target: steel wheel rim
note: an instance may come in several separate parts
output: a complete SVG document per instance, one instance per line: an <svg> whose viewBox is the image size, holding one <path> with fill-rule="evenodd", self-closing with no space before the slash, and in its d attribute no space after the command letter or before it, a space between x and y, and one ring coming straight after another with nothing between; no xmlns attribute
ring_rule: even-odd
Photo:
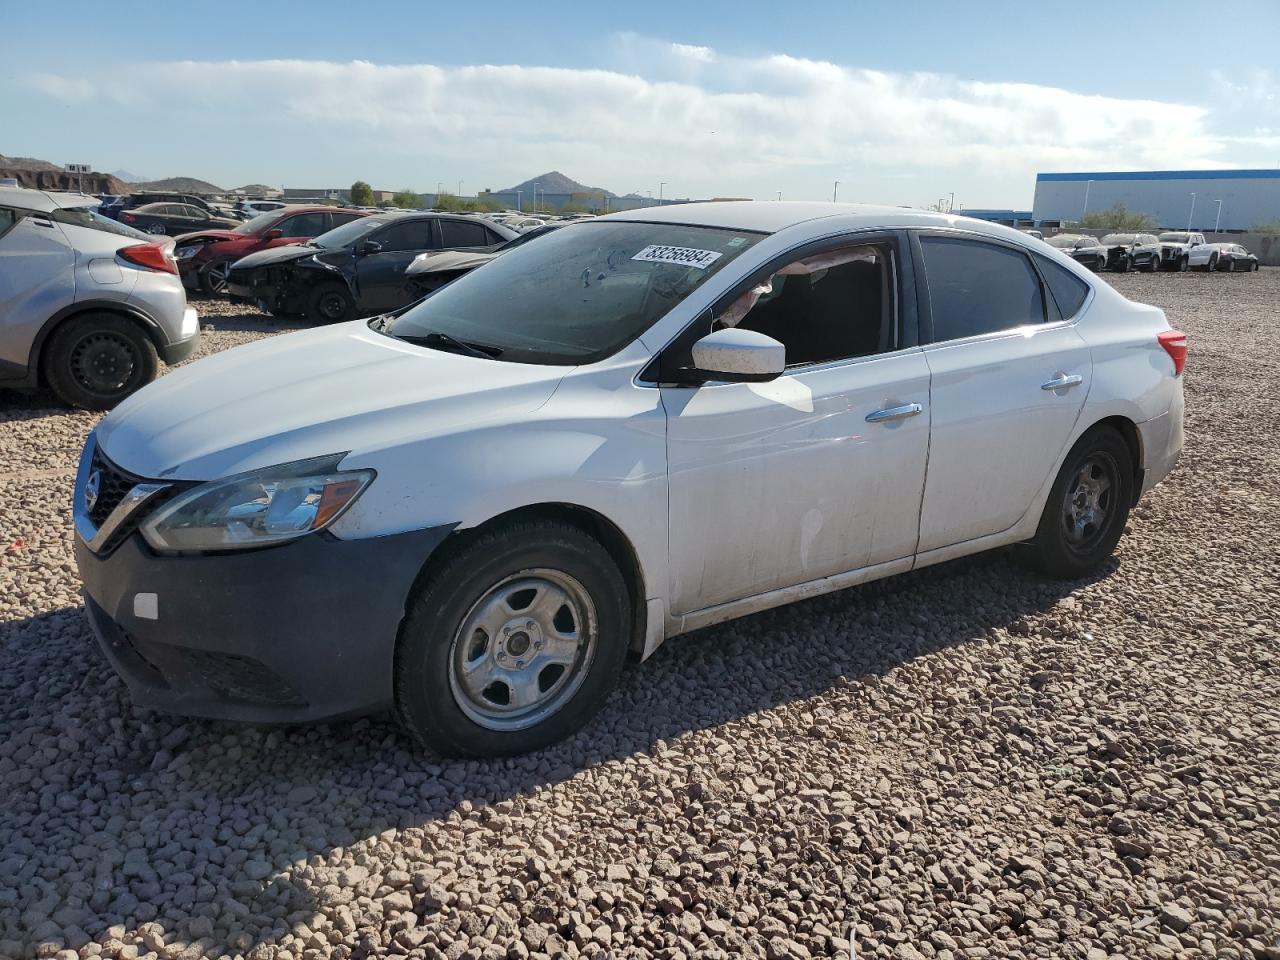
<svg viewBox="0 0 1280 960"><path fill-rule="evenodd" d="M217 294L221 294L225 291L229 269L229 263L225 261L221 261L210 265L206 273L211 291Z"/></svg>
<svg viewBox="0 0 1280 960"><path fill-rule="evenodd" d="M325 319L334 320L341 318L346 310L346 302L342 295L337 293L328 293L320 298L320 312Z"/></svg>
<svg viewBox="0 0 1280 960"><path fill-rule="evenodd" d="M1114 459L1099 451L1088 458L1077 467L1067 488L1061 511L1061 522L1067 544L1074 551L1084 553L1092 551L1109 531L1117 514L1114 501L1119 494L1118 472Z"/></svg>
<svg viewBox="0 0 1280 960"><path fill-rule="evenodd" d="M157 235L165 233L164 225L152 223L146 228L146 232L153 235Z"/></svg>
<svg viewBox="0 0 1280 960"><path fill-rule="evenodd" d="M538 568L515 573L489 588L469 610L452 641L449 656L449 684L456 703L469 719L488 730L514 731L529 728L556 713L578 692L588 673L598 646L598 622L593 601L582 583L566 573L548 568Z"/></svg>
<svg viewBox="0 0 1280 960"><path fill-rule="evenodd" d="M71 372L77 383L93 393L104 395L112 394L126 387L132 379L138 366L137 352L127 340L112 333L98 332L83 336L72 349L70 357Z"/></svg>

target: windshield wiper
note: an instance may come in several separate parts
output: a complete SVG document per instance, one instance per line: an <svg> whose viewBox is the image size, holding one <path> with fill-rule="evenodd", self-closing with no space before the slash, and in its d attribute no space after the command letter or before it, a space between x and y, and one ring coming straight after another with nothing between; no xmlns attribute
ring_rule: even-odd
<svg viewBox="0 0 1280 960"><path fill-rule="evenodd" d="M464 354L484 359L495 359L502 354L501 348L468 343L460 340L446 333L435 331L422 335L401 335L393 332L389 334L406 342L420 344L436 349L440 349Z"/></svg>

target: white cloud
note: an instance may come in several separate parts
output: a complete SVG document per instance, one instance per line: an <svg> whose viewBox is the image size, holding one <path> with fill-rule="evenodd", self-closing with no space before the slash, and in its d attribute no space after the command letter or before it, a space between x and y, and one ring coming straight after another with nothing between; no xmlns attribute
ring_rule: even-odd
<svg viewBox="0 0 1280 960"><path fill-rule="evenodd" d="M413 172L449 168L497 188L550 168L624 192L663 179L672 183L667 195L770 195L779 187L789 196L824 194L833 178L848 184L841 197L896 202L929 199L945 188L966 189L969 202L1028 202L1036 171L1228 165L1228 142L1208 134L1208 111L1200 106L1087 95L1044 85L971 81L937 74L872 71L788 56L728 57L706 47L619 37L619 69L577 69L513 65L436 66L292 60L195 62L126 65L96 74L43 75L30 81L34 90L59 100L110 100L129 120L185 115L218 118L221 135L233 142L243 127L278 137L277 148L347 157L361 149L369 156L368 173L382 182L434 186ZM329 176L340 182L347 167L339 165Z"/></svg>

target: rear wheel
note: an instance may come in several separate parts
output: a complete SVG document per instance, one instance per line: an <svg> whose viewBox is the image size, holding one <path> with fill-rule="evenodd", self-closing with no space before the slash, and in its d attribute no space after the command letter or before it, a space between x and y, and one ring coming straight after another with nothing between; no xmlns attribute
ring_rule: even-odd
<svg viewBox="0 0 1280 960"><path fill-rule="evenodd" d="M308 318L316 322L325 323L338 323L353 319L356 314L356 305L349 289L344 285L336 283L323 283L314 288L308 302Z"/></svg>
<svg viewBox="0 0 1280 960"><path fill-rule="evenodd" d="M495 756L536 750L574 733L597 712L617 680L629 645L630 592L609 553L584 531L557 521L519 521L481 534L453 552L411 599L397 651L395 670L395 703L402 725L426 748L450 756Z"/></svg>
<svg viewBox="0 0 1280 960"><path fill-rule="evenodd" d="M1227 262L1227 272L1236 272L1236 265L1237 267L1236 260L1232 259Z"/></svg>
<svg viewBox="0 0 1280 960"><path fill-rule="evenodd" d="M44 375L49 386L65 403L91 410L108 410L155 378L158 371L158 357L154 344L137 324L123 317L107 313L90 313L66 321L54 332L44 355Z"/></svg>
<svg viewBox="0 0 1280 960"><path fill-rule="evenodd" d="M1128 445L1115 430L1103 427L1090 432L1078 441L1067 456L1047 500L1035 538L1028 545L1027 556L1033 566L1049 577L1075 579L1091 573L1111 555L1122 533L1133 500L1134 466Z"/></svg>
<svg viewBox="0 0 1280 960"><path fill-rule="evenodd" d="M211 296L219 296L226 293L227 279L231 263L231 259L221 259L209 263L203 270L200 275L201 286L205 293Z"/></svg>
<svg viewBox="0 0 1280 960"><path fill-rule="evenodd" d="M157 223L151 223L146 228L146 232L153 235L162 235L166 233L164 225Z"/></svg>
<svg viewBox="0 0 1280 960"><path fill-rule="evenodd" d="M1156 273L1159 267L1159 258L1157 254L1151 254L1148 262L1144 269L1147 272Z"/></svg>
<svg viewBox="0 0 1280 960"><path fill-rule="evenodd" d="M1218 264L1219 260L1217 254L1211 256L1206 269L1209 272L1215 272L1218 268Z"/></svg>

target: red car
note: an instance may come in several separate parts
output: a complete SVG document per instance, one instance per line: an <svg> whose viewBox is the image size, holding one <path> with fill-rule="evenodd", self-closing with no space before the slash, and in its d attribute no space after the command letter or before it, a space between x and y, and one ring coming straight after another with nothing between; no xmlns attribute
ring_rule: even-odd
<svg viewBox="0 0 1280 960"><path fill-rule="evenodd" d="M325 206L292 206L262 214L232 229L215 229L198 231L177 236L175 243L175 254L183 283L189 290L201 290L210 295L220 295L225 291L227 271L232 263L249 254L273 247L302 242L367 214L362 212Z"/></svg>

